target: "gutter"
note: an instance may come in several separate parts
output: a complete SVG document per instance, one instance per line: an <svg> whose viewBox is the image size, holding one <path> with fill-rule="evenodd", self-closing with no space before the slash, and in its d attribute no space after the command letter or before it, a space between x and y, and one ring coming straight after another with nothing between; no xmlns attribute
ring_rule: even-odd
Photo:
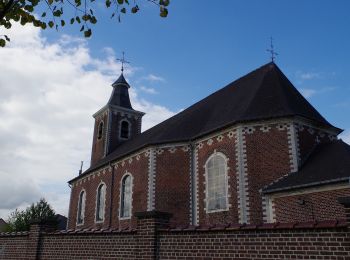
<svg viewBox="0 0 350 260"><path fill-rule="evenodd" d="M268 194L280 192L285 192L302 188L307 188L311 187L324 185L328 184L332 184L344 182L348 182L350 185L350 177L342 177L344 178L340 178L329 180L316 182L308 183L309 184L294 185L286 187L281 188L269 189L263 190L262 193L263 194L265 195Z"/></svg>

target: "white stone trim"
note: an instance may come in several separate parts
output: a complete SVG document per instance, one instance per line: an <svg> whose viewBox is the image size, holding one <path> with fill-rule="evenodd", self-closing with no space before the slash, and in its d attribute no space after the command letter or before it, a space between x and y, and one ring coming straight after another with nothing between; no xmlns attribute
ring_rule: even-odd
<svg viewBox="0 0 350 260"><path fill-rule="evenodd" d="M107 185L101 180L96 189L96 193L95 208L95 214L94 219L95 223L103 223L105 219L106 204L107 190ZM98 190L101 185L103 185L105 190L104 194L103 203L103 213L102 218L101 220L97 220L97 213L98 195Z"/></svg>
<svg viewBox="0 0 350 260"><path fill-rule="evenodd" d="M134 182L133 175L129 172L126 171L122 177L121 176L119 187L119 196L118 219L120 220L124 220L131 219L132 215L133 203L133 198ZM122 199L122 195L123 187L122 189L123 181L126 177L126 176L130 176L131 178L131 193L130 210L130 216L128 217L122 217L121 215Z"/></svg>
<svg viewBox="0 0 350 260"><path fill-rule="evenodd" d="M288 141L288 145L290 161L290 172L294 172L298 171L299 165L299 155L298 157L299 152L298 145L299 141L298 140L298 136L297 132L295 128L295 124L294 123L290 123L290 124L288 127L288 131L287 135Z"/></svg>
<svg viewBox="0 0 350 260"><path fill-rule="evenodd" d="M194 202L195 200L194 211L195 211L194 222L195 225L199 225L199 208L198 204L199 198L198 185L199 181L198 172L198 150L196 146L194 144L194 153L195 151L194 158L194 178L195 182L194 185L195 193L195 197Z"/></svg>
<svg viewBox="0 0 350 260"><path fill-rule="evenodd" d="M156 170L156 159L155 148L151 148L149 151L149 160L148 179L148 191L147 210L150 211L151 211L155 209L155 190Z"/></svg>
<svg viewBox="0 0 350 260"><path fill-rule="evenodd" d="M104 158L108 153L108 149L110 138L110 134L111 130L110 132L111 124L111 113L109 109L107 109L107 120L105 136L104 145Z"/></svg>
<svg viewBox="0 0 350 260"><path fill-rule="evenodd" d="M237 171L237 182L238 200L239 222L243 224L244 223L250 223L249 210L249 201L247 173L247 161L246 148L245 137L243 132L243 128L236 129L236 149Z"/></svg>
<svg viewBox="0 0 350 260"><path fill-rule="evenodd" d="M263 217L263 222L266 223L272 223L276 222L276 219L274 207L274 202L272 197L267 195L263 196L262 195L262 199Z"/></svg>
<svg viewBox="0 0 350 260"><path fill-rule="evenodd" d="M76 218L76 226L80 226L84 225L85 219L86 200L86 196L87 194L85 189L82 189L79 194L78 199L78 204ZM83 218L81 223L78 223L79 211L80 197L82 192L84 192L83 203L81 203L85 206L82 209L83 215L82 213L83 217Z"/></svg>

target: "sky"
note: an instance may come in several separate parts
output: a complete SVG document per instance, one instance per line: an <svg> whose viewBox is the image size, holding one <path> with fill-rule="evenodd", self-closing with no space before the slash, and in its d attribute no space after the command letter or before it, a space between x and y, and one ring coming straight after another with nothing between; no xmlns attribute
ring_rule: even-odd
<svg viewBox="0 0 350 260"><path fill-rule="evenodd" d="M276 63L296 87L327 120L344 131L340 137L350 144L350 1L346 0L223 0L219 1L197 0L171 0L168 18L160 18L157 7L144 0L139 0L140 10L136 15L128 14L122 17L121 23L109 18L111 13L98 1L94 8L99 22L92 28L93 36L89 39L83 39L78 27L69 26L58 31L52 30L41 31L30 26L23 27L18 25L7 31L0 29L0 34L9 34L12 42L5 48L0 50L0 199L0 218L6 219L15 208L22 209L44 196L57 212L67 216L70 191L67 181L75 177L83 159L85 169L89 166L93 129L93 114L105 105L112 90L111 84L120 75L120 64L116 61L124 50L130 64L126 68L125 75L131 86L131 101L135 109L146 112L143 122L143 131L180 111L249 72L269 62L271 57L266 50L270 47L270 36L274 39L275 50L278 54Z"/></svg>

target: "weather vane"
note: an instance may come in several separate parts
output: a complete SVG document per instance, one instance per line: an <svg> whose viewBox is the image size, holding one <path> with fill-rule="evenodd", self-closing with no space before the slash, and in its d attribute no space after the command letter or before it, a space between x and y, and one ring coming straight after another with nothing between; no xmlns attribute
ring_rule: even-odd
<svg viewBox="0 0 350 260"><path fill-rule="evenodd" d="M276 57L278 54L278 53L274 51L273 39L274 38L270 37L270 49L265 50L271 54L271 61L274 62Z"/></svg>
<svg viewBox="0 0 350 260"><path fill-rule="evenodd" d="M122 54L122 58L119 59L118 57L116 60L121 62L122 65L121 70L121 71L123 75L124 68L124 64L130 64L130 62L125 59L125 53L123 50Z"/></svg>

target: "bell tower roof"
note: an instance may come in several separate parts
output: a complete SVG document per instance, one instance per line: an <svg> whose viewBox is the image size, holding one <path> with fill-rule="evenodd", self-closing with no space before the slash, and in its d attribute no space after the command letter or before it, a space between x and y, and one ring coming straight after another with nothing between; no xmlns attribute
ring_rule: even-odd
<svg viewBox="0 0 350 260"><path fill-rule="evenodd" d="M110 105L117 106L133 110L130 100L129 95L128 88L129 90L130 86L124 77L123 72L116 81L112 84L113 90L109 100L107 104Z"/></svg>

